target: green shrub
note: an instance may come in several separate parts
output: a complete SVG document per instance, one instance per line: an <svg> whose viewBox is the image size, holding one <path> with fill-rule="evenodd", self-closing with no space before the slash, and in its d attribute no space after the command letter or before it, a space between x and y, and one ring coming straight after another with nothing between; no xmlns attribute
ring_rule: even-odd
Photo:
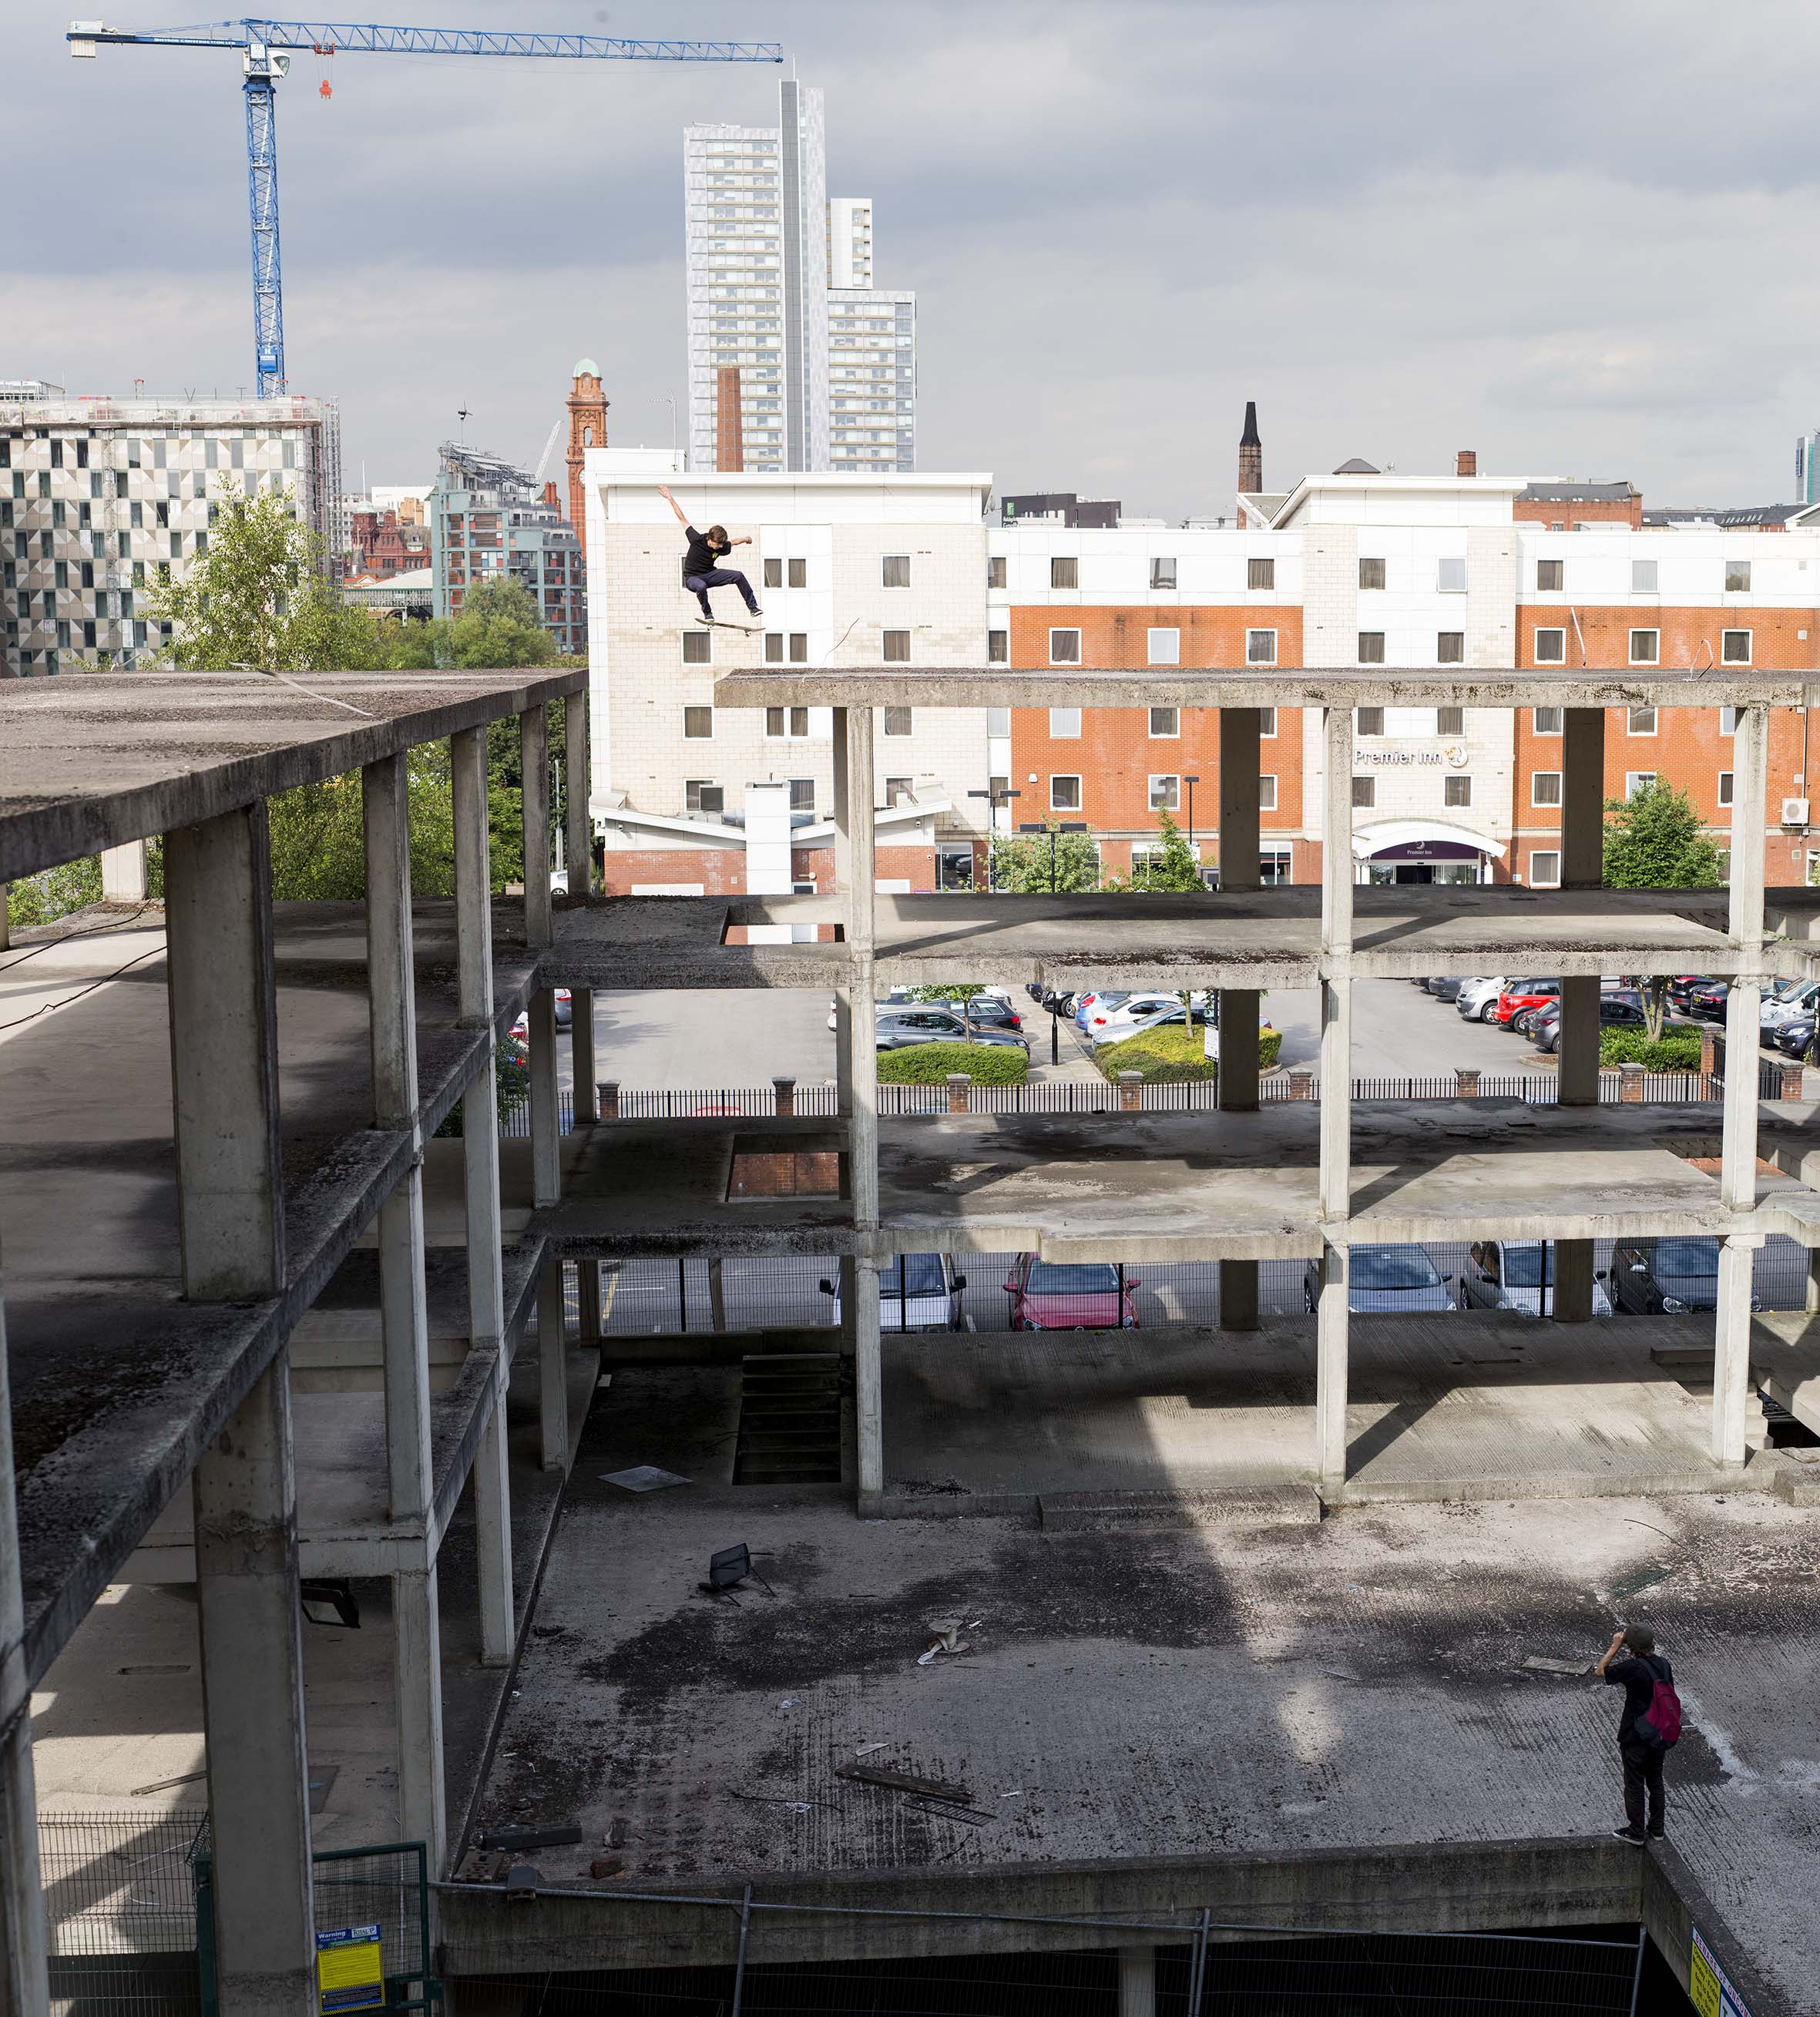
<svg viewBox="0 0 1820 2017"><path fill-rule="evenodd" d="M1217 1075L1217 1063L1205 1056L1204 1029L1165 1026L1142 1035L1098 1048L1095 1059L1103 1075L1114 1081L1120 1071L1139 1070L1149 1082L1175 1082L1212 1078ZM1259 1070L1268 1070L1279 1063L1283 1037L1280 1031L1271 1028L1258 1033Z"/></svg>
<svg viewBox="0 0 1820 2017"><path fill-rule="evenodd" d="M1024 1083L1029 1070L1027 1054L1021 1048L955 1041L919 1045L895 1051L880 1051L877 1061L878 1078L881 1083L926 1084L943 1083L949 1075L965 1073L974 1084L992 1086Z"/></svg>
<svg viewBox="0 0 1820 2017"><path fill-rule="evenodd" d="M1607 1028L1601 1033L1600 1059L1602 1065L1640 1064L1649 1070L1662 1071L1698 1070L1701 1056L1701 1037L1697 1032L1674 1032L1652 1042L1643 1030L1633 1028Z"/></svg>
<svg viewBox="0 0 1820 2017"><path fill-rule="evenodd" d="M1258 1063L1260 1070L1273 1069L1280 1061L1283 1037L1282 1031L1272 1029L1260 1031L1258 1039Z"/></svg>

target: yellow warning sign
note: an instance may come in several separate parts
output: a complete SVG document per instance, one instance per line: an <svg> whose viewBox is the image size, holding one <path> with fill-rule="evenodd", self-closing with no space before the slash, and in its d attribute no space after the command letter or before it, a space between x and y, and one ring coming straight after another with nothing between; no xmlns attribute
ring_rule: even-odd
<svg viewBox="0 0 1820 2017"><path fill-rule="evenodd" d="M1695 1929L1692 1930L1688 1984L1688 1996L1701 2017L1749 2017L1749 2012Z"/></svg>
<svg viewBox="0 0 1820 2017"><path fill-rule="evenodd" d="M374 1925L320 1932L316 1935L319 2009L323 2017L336 2017L336 2013L384 2008L385 2000L381 1927Z"/></svg>

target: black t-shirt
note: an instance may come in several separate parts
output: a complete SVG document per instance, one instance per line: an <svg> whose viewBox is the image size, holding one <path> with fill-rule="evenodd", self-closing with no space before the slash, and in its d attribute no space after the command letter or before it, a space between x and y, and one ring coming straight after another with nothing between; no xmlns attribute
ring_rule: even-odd
<svg viewBox="0 0 1820 2017"><path fill-rule="evenodd" d="M720 556L731 549L725 547L715 547L706 535L689 526L684 529L688 544L684 567L684 576L705 575L718 567Z"/></svg>
<svg viewBox="0 0 1820 2017"><path fill-rule="evenodd" d="M1617 1734L1620 1745L1631 1739L1635 1719L1648 1711L1657 1680L1674 1683L1670 1665L1659 1655L1630 1656L1607 1667L1604 1678L1607 1684L1623 1686L1626 1690L1626 1699Z"/></svg>

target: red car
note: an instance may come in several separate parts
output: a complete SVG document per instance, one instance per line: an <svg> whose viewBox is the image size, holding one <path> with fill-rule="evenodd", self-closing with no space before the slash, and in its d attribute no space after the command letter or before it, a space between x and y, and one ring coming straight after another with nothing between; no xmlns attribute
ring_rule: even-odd
<svg viewBox="0 0 1820 2017"><path fill-rule="evenodd" d="M1009 1320L1012 1329L1034 1331L1048 1330L1097 1330L1139 1327L1132 1291L1142 1285L1139 1278L1127 1276L1121 1285L1119 1268L1111 1263L1051 1263L1029 1253L1018 1255L1003 1286L1010 1300Z"/></svg>
<svg viewBox="0 0 1820 2017"><path fill-rule="evenodd" d="M1558 979L1531 979L1511 980L1497 998L1495 1008L1490 1017L1507 1029L1515 1029L1520 1034L1526 1025L1517 1020L1560 997L1561 983Z"/></svg>

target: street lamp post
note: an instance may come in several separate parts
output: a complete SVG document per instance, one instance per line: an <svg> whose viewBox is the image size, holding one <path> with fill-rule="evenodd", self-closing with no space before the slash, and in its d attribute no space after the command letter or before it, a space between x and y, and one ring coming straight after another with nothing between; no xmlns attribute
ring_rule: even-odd
<svg viewBox="0 0 1820 2017"><path fill-rule="evenodd" d="M1058 873L1057 845L1059 835L1063 832L1087 832L1091 831L1088 822L1051 822L1045 826L1041 822L1020 823L1018 829L1020 833L1040 834L1047 830L1050 840L1051 857L1051 894L1057 893ZM1052 1064L1059 1064L1059 1011L1054 1005L1053 990L1050 990L1049 1011L1052 1017Z"/></svg>
<svg viewBox="0 0 1820 2017"><path fill-rule="evenodd" d="M988 893L991 893L992 881L991 850L991 837L997 832L996 815L998 807L1020 796L1020 791L1006 787L990 787L985 789L970 789L967 794L970 797L986 799L988 803Z"/></svg>
<svg viewBox="0 0 1820 2017"><path fill-rule="evenodd" d="M1187 812L1188 843L1192 853L1194 843L1193 792L1195 785L1199 781L1198 774L1183 774L1183 782L1186 785L1188 792Z"/></svg>

